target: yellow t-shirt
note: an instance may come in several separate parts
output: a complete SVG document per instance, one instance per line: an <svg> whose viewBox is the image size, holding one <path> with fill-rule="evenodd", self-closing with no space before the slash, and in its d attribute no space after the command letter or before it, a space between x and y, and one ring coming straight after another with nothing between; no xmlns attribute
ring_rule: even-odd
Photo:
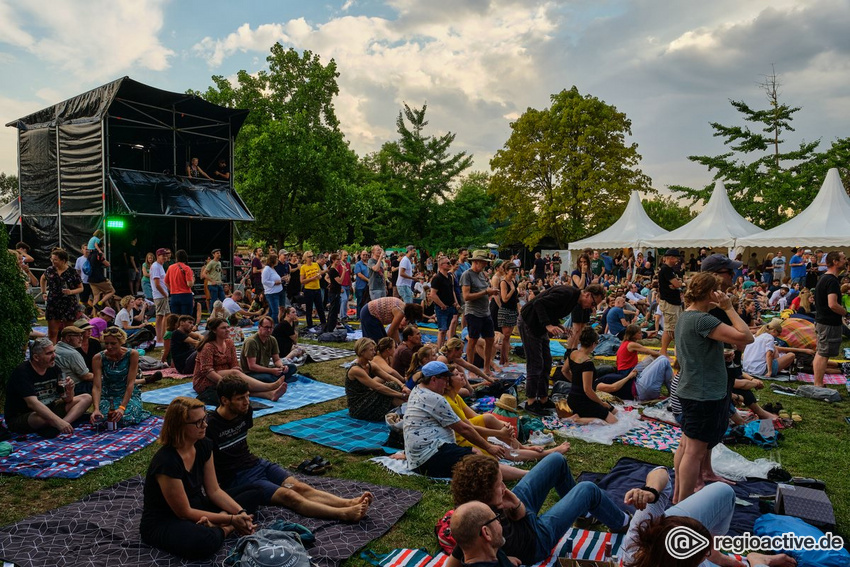
<svg viewBox="0 0 850 567"><path fill-rule="evenodd" d="M305 264L301 266L300 271L301 276L304 280L315 276L320 273L320 268L318 264L314 262L308 266ZM320 289L320 283L319 278L304 285L304 289L316 290Z"/></svg>
<svg viewBox="0 0 850 567"><path fill-rule="evenodd" d="M480 426L484 426L484 417L480 415L474 417L470 419L466 417L465 408L468 408L468 406L461 396L456 393L454 397L447 394L444 396L452 409L461 420L466 421L474 425ZM456 443L461 446L472 447L472 443L458 433L455 433Z"/></svg>

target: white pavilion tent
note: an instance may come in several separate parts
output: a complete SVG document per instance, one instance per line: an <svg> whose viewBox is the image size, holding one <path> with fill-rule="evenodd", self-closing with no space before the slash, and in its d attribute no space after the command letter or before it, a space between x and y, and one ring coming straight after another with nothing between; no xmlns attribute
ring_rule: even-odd
<svg viewBox="0 0 850 567"><path fill-rule="evenodd" d="M786 222L776 227L738 240L737 247L776 247L799 246L828 248L850 246L850 198L844 188L837 169L832 168L828 172L821 188L812 203L804 210Z"/></svg>
<svg viewBox="0 0 850 567"><path fill-rule="evenodd" d="M642 205L638 191L632 191L629 202L620 218L610 227L595 235L569 244L569 250L582 250L586 248L592 248L598 250L625 248L632 248L636 250L642 248L642 242L646 239L663 235L668 232L650 219Z"/></svg>
<svg viewBox="0 0 850 567"><path fill-rule="evenodd" d="M712 195L702 212L695 218L681 227L656 238L649 238L644 241L644 246L658 248L697 248L701 247L735 249L739 239L763 232L763 230L745 219L735 210L729 199L723 182L718 180L715 185Z"/></svg>

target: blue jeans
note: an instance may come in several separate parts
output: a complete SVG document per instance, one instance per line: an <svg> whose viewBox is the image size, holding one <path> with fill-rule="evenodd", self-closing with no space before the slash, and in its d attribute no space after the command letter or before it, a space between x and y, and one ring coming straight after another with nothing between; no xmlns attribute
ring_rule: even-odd
<svg viewBox="0 0 850 567"><path fill-rule="evenodd" d="M725 535L729 529L735 506L735 493L733 488L725 483L716 482L707 485L701 490L665 511L665 516L671 516L688 517L697 520L705 526L712 535Z"/></svg>
<svg viewBox="0 0 850 567"><path fill-rule="evenodd" d="M343 287L340 294L339 303L339 318L342 319L347 317L348 303L349 296L348 293L348 288Z"/></svg>
<svg viewBox="0 0 850 567"><path fill-rule="evenodd" d="M266 292L265 296L269 306L269 315L272 319L275 325L279 324L278 323L278 313L280 304L281 292L270 293Z"/></svg>
<svg viewBox="0 0 850 567"><path fill-rule="evenodd" d="M370 287L370 298L373 300L381 298L386 297L386 289L371 289Z"/></svg>
<svg viewBox="0 0 850 567"><path fill-rule="evenodd" d="M669 391L673 374L670 360L666 357L661 356L657 358L639 373L636 380L637 400L650 400L658 398L660 395L662 385L666 385Z"/></svg>
<svg viewBox="0 0 850 567"><path fill-rule="evenodd" d="M193 300L194 298L192 293L180 293L170 295L169 302L170 309L172 313L180 315L192 315Z"/></svg>
<svg viewBox="0 0 850 567"><path fill-rule="evenodd" d="M381 339L387 336L386 329L379 319L372 315L369 311L368 305L365 305L360 312L360 318L362 334L364 338L369 338L375 341L376 343Z"/></svg>
<svg viewBox="0 0 850 567"><path fill-rule="evenodd" d="M210 296L210 308L216 300L223 301L225 300L225 296L223 288L223 285L219 284L214 285L208 285L207 289L208 289Z"/></svg>
<svg viewBox="0 0 850 567"><path fill-rule="evenodd" d="M413 303L413 291L411 286L407 285L398 285L397 288L400 298L406 303Z"/></svg>
<svg viewBox="0 0 850 567"><path fill-rule="evenodd" d="M625 515L602 489L590 482L575 483L566 459L560 453L552 453L535 465L524 478L520 480L512 491L526 507L526 512L537 536L537 546L535 561L541 561L547 557L556 543L578 518L589 512L596 518L612 529L617 530L623 527L627 519ZM548 511L538 517L538 513L553 487L561 498Z"/></svg>
<svg viewBox="0 0 850 567"><path fill-rule="evenodd" d="M275 383L279 378L279 376L270 372L268 373L251 372L246 374L259 381L266 383ZM285 362L286 371L284 374L284 379L288 382L291 377L297 372L297 366L294 364L289 364Z"/></svg>

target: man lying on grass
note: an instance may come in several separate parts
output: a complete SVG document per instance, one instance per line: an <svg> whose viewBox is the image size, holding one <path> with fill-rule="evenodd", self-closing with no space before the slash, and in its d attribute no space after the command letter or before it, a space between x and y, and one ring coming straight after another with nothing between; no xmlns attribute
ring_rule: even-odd
<svg viewBox="0 0 850 567"><path fill-rule="evenodd" d="M215 470L221 486L227 490L252 484L263 488L264 504L290 508L303 516L357 522L365 516L373 497L371 493L365 492L355 499L345 499L316 489L296 479L281 466L258 457L250 452L247 441L248 430L253 426L253 411L250 406L248 382L238 376L225 376L218 382L217 391L221 405L209 415L206 437L212 441Z"/></svg>

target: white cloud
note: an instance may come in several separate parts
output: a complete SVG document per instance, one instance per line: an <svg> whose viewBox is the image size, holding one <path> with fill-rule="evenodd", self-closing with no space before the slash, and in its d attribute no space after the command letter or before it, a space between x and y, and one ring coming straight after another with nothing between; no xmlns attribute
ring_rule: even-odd
<svg viewBox="0 0 850 567"><path fill-rule="evenodd" d="M344 12L348 11L355 3L355 0L346 0L340 9Z"/></svg>
<svg viewBox="0 0 850 567"><path fill-rule="evenodd" d="M101 80L112 77L136 66L156 71L168 68L170 58L175 54L160 43L158 36L163 24L163 6L166 0L127 0L118 2L105 0L90 0L81 3L70 0L30 0L25 3L0 3L0 41L32 53L42 61L69 72L79 81Z"/></svg>

